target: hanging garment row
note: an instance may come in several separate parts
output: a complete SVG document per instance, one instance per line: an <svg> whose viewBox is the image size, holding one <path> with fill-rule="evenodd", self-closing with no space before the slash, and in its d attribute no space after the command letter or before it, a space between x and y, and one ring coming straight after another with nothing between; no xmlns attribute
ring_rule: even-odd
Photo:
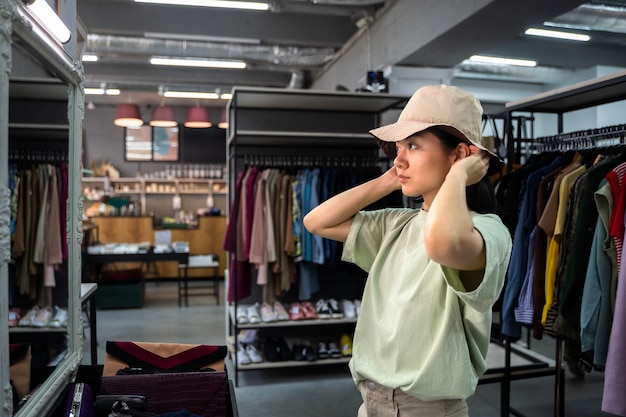
<svg viewBox="0 0 626 417"><path fill-rule="evenodd" d="M11 252L15 273L11 278L10 290L17 289L21 295L26 295L32 300L37 300L42 305L50 304L48 288L55 287L55 270L67 259L68 253L66 234L66 203L68 193L67 162L52 163L10 162L9 167Z"/></svg>
<svg viewBox="0 0 626 417"><path fill-rule="evenodd" d="M614 380L611 384L604 382L603 410L626 416L626 402L616 390L626 382L623 358L626 352L623 342L626 338L626 283L617 279L626 273L621 261L626 193L623 177L626 172L626 147L622 143L624 129L620 126L603 129L538 140L552 150L532 156L523 167L503 177L498 185L497 196L503 210L503 219L513 234L513 248L503 300L502 315L502 333L509 336L521 337L521 325L530 325L535 339L541 339L544 333L564 339L564 361L605 371L605 381ZM596 146L597 141L609 146Z"/></svg>
<svg viewBox="0 0 626 417"><path fill-rule="evenodd" d="M311 234L303 227L303 218L306 213L328 198L344 190L381 174L381 168L372 166L348 167L336 167L332 166L298 168L293 166L287 166L282 168L251 166L240 172L236 180L234 201L232 202L224 245L224 249L232 254L230 265L231 270L228 301L238 301L250 296L253 274L256 279L255 284L263 286L263 301L271 303L291 289L293 285L298 285L298 296L300 300L308 300L319 288L317 265L331 265L340 262L341 248L338 243Z"/></svg>

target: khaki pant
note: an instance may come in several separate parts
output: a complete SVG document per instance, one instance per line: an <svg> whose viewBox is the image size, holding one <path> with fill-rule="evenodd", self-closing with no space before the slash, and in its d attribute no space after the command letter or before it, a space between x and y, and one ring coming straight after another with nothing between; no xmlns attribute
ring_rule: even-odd
<svg viewBox="0 0 626 417"><path fill-rule="evenodd" d="M446 400L427 402L422 401L403 392L399 389L394 389L386 388L378 384L371 381L362 381L359 386L363 402L358 411L358 417L469 417L468 408L465 400Z"/></svg>

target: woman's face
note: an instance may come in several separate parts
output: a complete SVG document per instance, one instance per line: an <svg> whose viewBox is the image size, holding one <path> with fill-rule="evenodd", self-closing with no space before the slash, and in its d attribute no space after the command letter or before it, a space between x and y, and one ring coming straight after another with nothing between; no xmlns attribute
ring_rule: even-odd
<svg viewBox="0 0 626 417"><path fill-rule="evenodd" d="M457 158L455 150L446 149L438 137L429 131L423 131L396 143L397 155L394 161L395 168L402 187L402 193L407 196L413 197L421 195L424 199L424 208L427 209L444 181L451 166Z"/></svg>

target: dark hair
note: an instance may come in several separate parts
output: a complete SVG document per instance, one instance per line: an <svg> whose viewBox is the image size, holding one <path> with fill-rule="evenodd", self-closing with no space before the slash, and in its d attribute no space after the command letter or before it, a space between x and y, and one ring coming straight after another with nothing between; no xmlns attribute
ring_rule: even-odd
<svg viewBox="0 0 626 417"><path fill-rule="evenodd" d="M468 186L466 190L466 198L467 204L470 210L483 214L489 213L498 214L497 202L493 185L489 177L485 176L478 183ZM448 149L453 150L460 143L464 141L450 132L441 128L435 127L426 129L439 138L443 146Z"/></svg>

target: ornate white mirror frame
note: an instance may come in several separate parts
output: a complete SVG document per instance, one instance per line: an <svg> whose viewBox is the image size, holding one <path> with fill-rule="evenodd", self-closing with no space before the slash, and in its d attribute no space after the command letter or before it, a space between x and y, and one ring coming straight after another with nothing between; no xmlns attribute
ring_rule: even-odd
<svg viewBox="0 0 626 417"><path fill-rule="evenodd" d="M12 390L9 377L8 279L10 256L10 196L8 172L9 138L9 88L11 75L13 42L16 38L29 47L32 54L46 69L57 76L63 84L68 85L68 192L67 215L68 260L68 310L69 314L67 352L51 374L38 388L33 395L15 415L19 417L41 417L50 413L69 383L73 380L82 360L82 324L80 295L82 227L81 176L82 125L84 114L84 92L82 64L57 43L30 15L21 0L0 0L0 379L2 386L0 393L1 417L12 417Z"/></svg>

